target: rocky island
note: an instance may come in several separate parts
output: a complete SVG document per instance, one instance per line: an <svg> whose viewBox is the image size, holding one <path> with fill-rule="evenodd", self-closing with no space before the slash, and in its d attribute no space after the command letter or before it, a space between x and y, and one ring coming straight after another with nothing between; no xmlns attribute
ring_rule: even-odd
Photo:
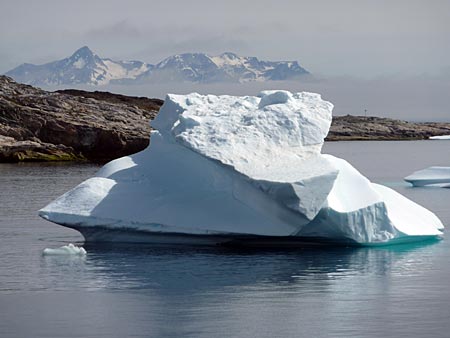
<svg viewBox="0 0 450 338"><path fill-rule="evenodd" d="M97 92L90 93L77 91L59 92L49 92L28 85L20 84L5 76L0 76L0 162L67 160L87 160L104 162L122 156L137 152L145 148L149 142L149 120L155 117L163 101L156 99L136 98Z"/></svg>
<svg viewBox="0 0 450 338"><path fill-rule="evenodd" d="M0 162L86 160L104 162L141 151L148 146L150 131L149 121L156 117L163 100L128 96L95 91L67 90L52 92L18 83L6 76L0 76ZM426 139L431 136L450 134L450 123L415 123L385 118L353 116L334 116L330 130L326 140L330 141L349 140L403 140Z"/></svg>
<svg viewBox="0 0 450 338"><path fill-rule="evenodd" d="M432 136L446 134L450 133L450 123L430 122L411 122L395 119L370 116L357 116L347 115L345 116L334 116L330 130L326 140L331 141L358 140L414 140L427 139Z"/></svg>

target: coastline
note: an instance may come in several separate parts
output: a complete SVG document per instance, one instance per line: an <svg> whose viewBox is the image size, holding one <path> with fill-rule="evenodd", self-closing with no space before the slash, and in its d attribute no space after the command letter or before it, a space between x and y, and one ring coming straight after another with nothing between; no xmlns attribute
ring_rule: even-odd
<svg viewBox="0 0 450 338"><path fill-rule="evenodd" d="M50 92L27 85L18 83L6 76L0 76L0 163L50 161L89 162L104 163L116 158L136 153L146 148L150 141L150 121L155 118L164 101L145 97L136 97L97 91L65 90ZM430 122L410 122L382 117L345 115L333 117L331 128L325 142L346 141L392 141L425 140L432 136L445 135L450 134L450 123Z"/></svg>

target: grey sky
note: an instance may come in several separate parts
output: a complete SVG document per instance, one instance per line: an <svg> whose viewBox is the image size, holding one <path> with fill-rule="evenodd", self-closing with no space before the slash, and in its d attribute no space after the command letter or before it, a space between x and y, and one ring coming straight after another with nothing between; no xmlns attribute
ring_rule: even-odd
<svg viewBox="0 0 450 338"><path fill-rule="evenodd" d="M262 89L275 86L293 90L309 90L319 92L335 104L335 114L362 114L365 108L373 115L389 116L412 120L450 120L450 112L447 98L450 92L450 0L292 0L288 1L198 0L149 1L139 0L80 0L76 1L56 0L0 0L0 74L22 63L44 63L69 56L79 47L87 45L101 56L116 59L135 59L155 63L172 54L192 51L216 54L227 51L268 60L295 60L322 80L303 83L250 84L232 87L221 85L205 86L181 84L177 87L149 86L144 88L132 87L114 87L109 90L139 95L163 97L166 92L189 92L193 91L238 94L253 94Z"/></svg>
<svg viewBox="0 0 450 338"><path fill-rule="evenodd" d="M4 72L24 62L41 63L68 56L77 48L86 44L103 57L134 59L155 62L171 54L189 51L207 52L214 54L229 50L239 54L257 56L262 59L285 60L299 60L310 72L328 75L347 75L369 77L391 74L434 74L450 69L450 1L430 0L352 0L329 0L253 1L231 0L224 1L200 0L149 1L135 0L80 0L76 1L54 0L25 1L21 0L0 0L0 71Z"/></svg>

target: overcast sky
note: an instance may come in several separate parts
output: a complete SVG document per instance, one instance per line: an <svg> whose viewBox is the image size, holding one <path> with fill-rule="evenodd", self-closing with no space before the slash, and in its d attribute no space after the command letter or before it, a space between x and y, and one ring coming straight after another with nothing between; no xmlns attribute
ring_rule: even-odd
<svg viewBox="0 0 450 338"><path fill-rule="evenodd" d="M408 74L437 73L450 70L450 1L430 0L364 0L256 1L230 0L223 1L203 0L168 0L164 1L134 0L80 0L76 1L54 0L25 1L21 0L0 0L0 71L6 71L22 62L40 63L66 57L79 47L87 45L101 56L119 58L135 58L154 63L173 53L196 51L215 54L225 51L233 51L239 54L257 56L263 59L284 60L299 60L304 67L315 73L330 75L376 76L390 74Z"/></svg>
<svg viewBox="0 0 450 338"><path fill-rule="evenodd" d="M441 80L450 78L450 0L326 0L254 1L232 0L170 0L162 1L126 0L80 0L76 1L52 0L27 1L21 0L0 0L0 74L22 63L44 63L69 56L79 47L86 45L102 57L117 59L135 59L155 63L172 54L184 52L205 52L213 54L229 51L270 60L298 60L300 64L314 74L324 78L362 78L372 82L382 78L404 79L411 81L435 77L445 84L440 89L449 89L448 82Z"/></svg>

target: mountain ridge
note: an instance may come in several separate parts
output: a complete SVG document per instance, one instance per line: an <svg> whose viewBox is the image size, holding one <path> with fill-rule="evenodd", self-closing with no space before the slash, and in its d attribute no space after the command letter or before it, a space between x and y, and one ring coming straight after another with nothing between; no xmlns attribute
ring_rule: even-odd
<svg viewBox="0 0 450 338"><path fill-rule="evenodd" d="M100 86L110 84L134 84L168 82L179 81L197 83L232 82L242 83L252 81L271 81L295 79L311 74L296 61L266 61L260 60L256 57L244 57L231 52L226 52L213 56L203 53L185 53L172 55L153 65L149 63L135 60L131 61L118 61L107 58L101 58L88 47L84 46L77 50L69 57L39 65L24 63L4 74L19 82L32 85L50 86L55 85L85 85Z"/></svg>

